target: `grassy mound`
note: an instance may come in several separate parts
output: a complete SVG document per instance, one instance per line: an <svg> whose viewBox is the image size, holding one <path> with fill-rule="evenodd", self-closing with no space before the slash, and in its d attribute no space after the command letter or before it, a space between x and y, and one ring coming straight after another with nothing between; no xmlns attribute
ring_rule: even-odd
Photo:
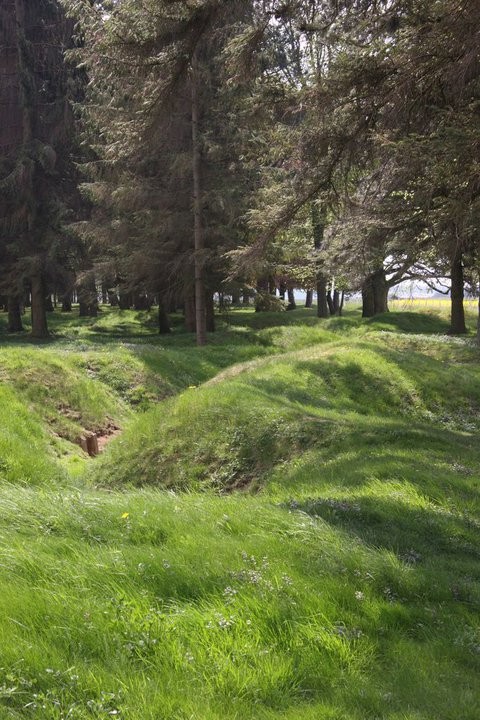
<svg viewBox="0 0 480 720"><path fill-rule="evenodd" d="M164 487L197 489L202 486L229 489L253 484L257 488L278 463L284 463L315 447L319 469L330 454L347 447L353 454L364 446L388 447L392 442L407 451L416 432L425 437L443 427L447 446L453 437L462 446L472 445L471 432L477 429L480 403L480 372L475 349L461 342L382 333L373 337L337 341L232 367L207 384L189 389L135 421L94 468L93 482L111 486L155 484ZM420 461L422 440L414 443Z"/></svg>

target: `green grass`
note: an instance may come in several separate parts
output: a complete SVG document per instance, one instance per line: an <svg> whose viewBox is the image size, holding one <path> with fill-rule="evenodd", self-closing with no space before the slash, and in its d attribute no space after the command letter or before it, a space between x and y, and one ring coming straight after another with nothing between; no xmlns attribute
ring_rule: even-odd
<svg viewBox="0 0 480 720"><path fill-rule="evenodd" d="M193 339L177 326L171 338L158 338L145 314L104 312L101 324L54 316L55 338L39 347L22 338L8 338L0 347L0 628L0 718L168 720L204 719L365 720L478 720L480 670L479 426L480 388L479 354L471 340L447 338L443 305L419 314L409 308L366 322L353 309L342 318L319 323L311 311L265 315L234 311L207 348L195 349ZM69 442L80 428L103 429L108 422L125 428L100 459L88 460Z"/></svg>

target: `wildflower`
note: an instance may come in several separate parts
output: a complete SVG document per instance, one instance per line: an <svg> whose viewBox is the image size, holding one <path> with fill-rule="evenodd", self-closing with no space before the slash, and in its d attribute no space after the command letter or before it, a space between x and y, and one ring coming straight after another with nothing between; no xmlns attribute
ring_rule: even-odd
<svg viewBox="0 0 480 720"><path fill-rule="evenodd" d="M125 512L121 515L121 519L127 519L129 516L129 512Z"/></svg>
<svg viewBox="0 0 480 720"><path fill-rule="evenodd" d="M356 591L355 594L355 598L360 601L364 599L364 593L361 591Z"/></svg>

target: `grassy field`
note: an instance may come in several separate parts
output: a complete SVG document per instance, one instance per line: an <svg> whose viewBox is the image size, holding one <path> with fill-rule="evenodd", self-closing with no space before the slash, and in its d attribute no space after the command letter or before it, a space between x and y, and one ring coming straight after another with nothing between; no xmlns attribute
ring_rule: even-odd
<svg viewBox="0 0 480 720"><path fill-rule="evenodd" d="M0 336L0 718L167 720L478 720L480 653L480 444L480 354L473 341L475 307L469 307L470 338L447 337L446 302L429 307L411 304L371 321L362 321L356 308L349 308L344 317L318 322L313 311L270 314L236 311L223 318L208 347L198 349L177 321L171 337L160 338L148 313L104 311L98 319L52 316L53 339L38 346L21 336ZM122 429L100 457L89 460L75 443L87 429L106 434Z"/></svg>

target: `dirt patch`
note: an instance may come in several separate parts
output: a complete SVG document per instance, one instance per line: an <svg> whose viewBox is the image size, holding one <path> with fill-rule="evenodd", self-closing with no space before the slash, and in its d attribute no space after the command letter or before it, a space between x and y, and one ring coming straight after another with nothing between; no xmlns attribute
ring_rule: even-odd
<svg viewBox="0 0 480 720"><path fill-rule="evenodd" d="M121 429L115 425L111 424L97 433L91 432L86 432L79 438L78 443L83 450L91 457L94 457L103 452L107 444L115 437L121 433Z"/></svg>

